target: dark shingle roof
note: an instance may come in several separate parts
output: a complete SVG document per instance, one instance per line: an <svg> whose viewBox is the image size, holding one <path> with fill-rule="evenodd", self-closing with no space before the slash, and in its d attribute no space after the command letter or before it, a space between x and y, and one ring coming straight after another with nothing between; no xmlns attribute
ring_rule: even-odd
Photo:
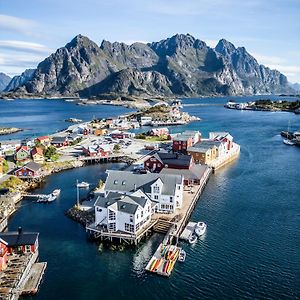
<svg viewBox="0 0 300 300"><path fill-rule="evenodd" d="M222 143L219 141L203 141L199 143L197 143L190 147L188 147L187 151L198 152L205 152L214 147L220 147L218 146Z"/></svg>
<svg viewBox="0 0 300 300"><path fill-rule="evenodd" d="M38 171L41 167L41 165L35 162L32 161L28 163L23 166L33 171Z"/></svg>
<svg viewBox="0 0 300 300"><path fill-rule="evenodd" d="M39 233L33 232L22 232L20 233L16 231L14 232L10 232L0 233L0 239L1 239L6 242L8 247L15 247L25 245L34 245L36 241L38 238Z"/></svg>
<svg viewBox="0 0 300 300"><path fill-rule="evenodd" d="M64 143L66 141L66 137L58 136L55 137L54 136L51 142L52 143Z"/></svg>

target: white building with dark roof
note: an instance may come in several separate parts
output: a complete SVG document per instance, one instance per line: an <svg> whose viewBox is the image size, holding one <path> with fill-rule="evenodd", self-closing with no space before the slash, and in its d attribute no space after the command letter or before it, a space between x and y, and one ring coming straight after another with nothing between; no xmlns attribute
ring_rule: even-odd
<svg viewBox="0 0 300 300"><path fill-rule="evenodd" d="M109 232L124 232L134 234L136 234L148 225L151 221L152 209L152 203L149 197L143 193L137 196L133 194L129 196L119 193L109 193L106 197L102 196L98 197L95 203L95 226L103 227L103 230L107 230Z"/></svg>
<svg viewBox="0 0 300 300"><path fill-rule="evenodd" d="M104 189L106 197L111 192L121 193L127 195L131 195L139 190L146 194L154 203L157 203L156 210L157 212L166 213L171 213L175 212L176 208L180 208L182 206L183 196L183 176L179 175L154 173L137 174L127 171L108 170L108 176L105 183Z"/></svg>

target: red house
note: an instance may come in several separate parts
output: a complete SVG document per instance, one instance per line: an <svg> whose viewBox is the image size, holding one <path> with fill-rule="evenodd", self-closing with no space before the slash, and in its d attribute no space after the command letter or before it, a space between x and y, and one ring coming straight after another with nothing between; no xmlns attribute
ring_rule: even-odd
<svg viewBox="0 0 300 300"><path fill-rule="evenodd" d="M37 138L36 137L36 142L37 142L46 146L50 145L50 140L49 136L41 136Z"/></svg>
<svg viewBox="0 0 300 300"><path fill-rule="evenodd" d="M163 168L178 169L190 169L190 168L193 164L193 160L191 156L187 155L181 155L170 153L156 153L153 155L148 159L144 162L144 168L152 172L160 172Z"/></svg>
<svg viewBox="0 0 300 300"><path fill-rule="evenodd" d="M110 150L106 149L103 148L103 147L96 145L98 146L90 146L86 148L84 147L82 150L85 155L91 157L99 156L103 157L107 156L110 152Z"/></svg>
<svg viewBox="0 0 300 300"><path fill-rule="evenodd" d="M29 162L20 168L15 171L15 176L19 177L32 178L39 177L41 172L41 166L37 163L33 162Z"/></svg>
<svg viewBox="0 0 300 300"><path fill-rule="evenodd" d="M2 253L6 253L2 256L7 258L6 256L7 254L18 253L23 253L21 254L30 253L34 253L38 251L39 244L38 239L39 233L33 232L23 232L22 228L19 228L18 231L10 232L6 232L0 233L0 239L1 249L3 249ZM0 256L1 258L1 253Z"/></svg>
<svg viewBox="0 0 300 300"><path fill-rule="evenodd" d="M186 154L187 152L187 148L192 146L196 143L200 141L201 136L200 132L196 131L186 131L180 134L179 134L173 138L173 152L176 152Z"/></svg>
<svg viewBox="0 0 300 300"><path fill-rule="evenodd" d="M69 142L67 138L68 137L64 137L58 136L57 137L53 137L52 142L51 140L51 145L55 146L56 148L60 148L66 146L70 145L69 144Z"/></svg>
<svg viewBox="0 0 300 300"><path fill-rule="evenodd" d="M153 136L156 136L169 135L169 131L168 128L164 127L157 127L159 128L154 128L149 131L149 134Z"/></svg>
<svg viewBox="0 0 300 300"><path fill-rule="evenodd" d="M1 238L0 239L0 272L6 269L7 265L7 255L8 251L7 246L8 245L6 241Z"/></svg>

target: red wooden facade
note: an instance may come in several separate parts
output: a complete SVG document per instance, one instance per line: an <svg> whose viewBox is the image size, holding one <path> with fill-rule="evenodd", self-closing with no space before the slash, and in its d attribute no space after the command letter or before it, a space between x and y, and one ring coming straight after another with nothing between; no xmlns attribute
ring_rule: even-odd
<svg viewBox="0 0 300 300"><path fill-rule="evenodd" d="M15 171L15 176L20 177L35 177L39 176L39 170L33 170L25 166L24 166L20 168Z"/></svg>
<svg viewBox="0 0 300 300"><path fill-rule="evenodd" d="M173 152L187 153L187 148L193 145L193 138L191 137L184 140L176 140L178 139L173 140Z"/></svg>

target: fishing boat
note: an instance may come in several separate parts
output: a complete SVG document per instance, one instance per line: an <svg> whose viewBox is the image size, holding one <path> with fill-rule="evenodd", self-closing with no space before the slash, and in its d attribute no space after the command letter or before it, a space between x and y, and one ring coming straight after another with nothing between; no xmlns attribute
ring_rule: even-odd
<svg viewBox="0 0 300 300"><path fill-rule="evenodd" d="M198 222L196 225L195 230L194 230L196 235L199 237L200 236L201 236L206 232L207 226L204 222Z"/></svg>
<svg viewBox="0 0 300 300"><path fill-rule="evenodd" d="M198 238L197 237L195 234L192 234L189 238L189 240L188 240L190 244L195 244L196 243Z"/></svg>
<svg viewBox="0 0 300 300"><path fill-rule="evenodd" d="M89 187L89 183L82 181L84 182L77 183L77 187L80 188L88 188Z"/></svg>
<svg viewBox="0 0 300 300"><path fill-rule="evenodd" d="M179 253L178 261L180 262L184 262L186 258L186 253L182 248Z"/></svg>

